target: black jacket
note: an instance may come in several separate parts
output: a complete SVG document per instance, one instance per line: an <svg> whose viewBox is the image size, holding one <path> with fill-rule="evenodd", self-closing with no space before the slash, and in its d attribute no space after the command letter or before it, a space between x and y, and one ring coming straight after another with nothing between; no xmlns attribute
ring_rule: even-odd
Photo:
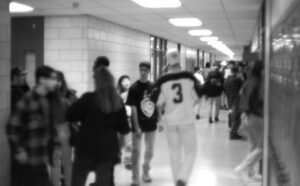
<svg viewBox="0 0 300 186"><path fill-rule="evenodd" d="M124 106L117 112L106 114L101 112L101 111L95 100L97 99L96 93L86 93L78 100L71 106L67 113L67 120L71 122L79 121L82 123L80 127L77 142L76 140L75 151L76 155L83 156L96 156L98 161L107 161L111 160L116 157L119 151L119 145L117 133L126 134L130 131L125 108Z"/></svg>

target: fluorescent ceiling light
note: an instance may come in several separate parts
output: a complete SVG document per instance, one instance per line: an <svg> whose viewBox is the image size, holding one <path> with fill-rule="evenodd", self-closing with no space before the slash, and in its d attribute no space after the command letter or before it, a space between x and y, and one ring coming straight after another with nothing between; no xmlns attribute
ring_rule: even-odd
<svg viewBox="0 0 300 186"><path fill-rule="evenodd" d="M212 37L201 37L200 40L204 42L215 41L216 41L220 38L216 37L210 36Z"/></svg>
<svg viewBox="0 0 300 186"><path fill-rule="evenodd" d="M21 13L30 12L34 10L34 8L30 6L16 2L11 2L9 5L9 9L10 13Z"/></svg>
<svg viewBox="0 0 300 186"><path fill-rule="evenodd" d="M176 8L181 6L181 2L178 0L131 0L134 2L143 7L148 8Z"/></svg>
<svg viewBox="0 0 300 186"><path fill-rule="evenodd" d="M212 46L212 47L225 54L231 58L233 58L234 54L235 53L231 51L223 42L219 41L210 41L208 42L207 43L207 44Z"/></svg>
<svg viewBox="0 0 300 186"><path fill-rule="evenodd" d="M212 35L212 31L210 30L204 29L206 30L189 30L188 33L193 36L208 36Z"/></svg>
<svg viewBox="0 0 300 186"><path fill-rule="evenodd" d="M201 26L202 24L202 22L197 18L176 18L172 19L169 19L169 22L175 26L182 27L192 27Z"/></svg>

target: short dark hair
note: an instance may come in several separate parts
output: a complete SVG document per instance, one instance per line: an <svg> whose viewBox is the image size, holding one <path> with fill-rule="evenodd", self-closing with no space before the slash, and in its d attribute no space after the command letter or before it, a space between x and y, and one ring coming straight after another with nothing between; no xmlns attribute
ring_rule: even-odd
<svg viewBox="0 0 300 186"><path fill-rule="evenodd" d="M194 72L200 71L198 70L201 69L197 66L194 67Z"/></svg>
<svg viewBox="0 0 300 186"><path fill-rule="evenodd" d="M211 65L208 61L205 65L205 68L210 68L211 66Z"/></svg>
<svg viewBox="0 0 300 186"><path fill-rule="evenodd" d="M109 59L105 56L101 56L97 57L94 63L93 69L94 71L98 68L102 66L108 67L110 64L110 63Z"/></svg>
<svg viewBox="0 0 300 186"><path fill-rule="evenodd" d="M139 68L144 67L149 69L150 70L151 69L151 65L150 62L144 61L142 62L140 62L139 67Z"/></svg>
<svg viewBox="0 0 300 186"><path fill-rule="evenodd" d="M42 67L38 67L35 72L36 83L39 83L39 79L42 78L50 78L52 74L52 73L57 72L54 69L48 66L40 66Z"/></svg>
<svg viewBox="0 0 300 186"><path fill-rule="evenodd" d="M238 73L239 71L237 67L233 67L232 69L231 67L231 72L234 74Z"/></svg>

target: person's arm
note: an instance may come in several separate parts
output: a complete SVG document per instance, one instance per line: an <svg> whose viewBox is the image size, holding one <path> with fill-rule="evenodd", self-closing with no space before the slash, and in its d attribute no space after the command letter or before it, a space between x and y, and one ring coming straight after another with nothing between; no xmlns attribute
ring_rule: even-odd
<svg viewBox="0 0 300 186"><path fill-rule="evenodd" d="M131 106L132 110L132 121L135 133L139 134L143 133L142 132L139 125L138 118L138 114L137 107L135 106Z"/></svg>
<svg viewBox="0 0 300 186"><path fill-rule="evenodd" d="M137 107L138 103L137 102L137 95L135 86L134 84L129 88L128 95L126 102L127 105L131 106L132 110L132 114L131 117L133 128L135 133L140 134L141 134L141 131L138 120L138 114Z"/></svg>
<svg viewBox="0 0 300 186"><path fill-rule="evenodd" d="M84 94L83 96L72 104L68 110L66 116L67 121L72 122L82 121L88 109L90 103L89 100L89 94Z"/></svg>
<svg viewBox="0 0 300 186"><path fill-rule="evenodd" d="M22 142L22 138L24 130L24 126L25 114L26 111L25 106L25 100L23 99L17 103L14 113L12 113L7 125L7 133L8 139L11 145L12 151L14 153L13 155L19 162L24 163L27 161L27 156L25 148Z"/></svg>
<svg viewBox="0 0 300 186"><path fill-rule="evenodd" d="M119 113L119 118L118 116L119 122L117 124L117 130L121 135L125 135L129 133L130 131L129 123L128 122L128 118L126 112L126 111L124 104L120 112Z"/></svg>

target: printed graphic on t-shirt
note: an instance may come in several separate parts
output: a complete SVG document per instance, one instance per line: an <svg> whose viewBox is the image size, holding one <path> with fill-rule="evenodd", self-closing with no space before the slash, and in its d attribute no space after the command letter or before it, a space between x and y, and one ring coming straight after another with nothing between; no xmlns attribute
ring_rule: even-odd
<svg viewBox="0 0 300 186"><path fill-rule="evenodd" d="M155 105L149 98L145 98L141 101L141 105L140 105L142 113L149 118L154 114L155 109Z"/></svg>
<svg viewBox="0 0 300 186"><path fill-rule="evenodd" d="M147 96L147 91L144 91L144 97L140 104L140 107L143 114L149 118L154 114L155 108L155 104L150 100L148 94Z"/></svg>

